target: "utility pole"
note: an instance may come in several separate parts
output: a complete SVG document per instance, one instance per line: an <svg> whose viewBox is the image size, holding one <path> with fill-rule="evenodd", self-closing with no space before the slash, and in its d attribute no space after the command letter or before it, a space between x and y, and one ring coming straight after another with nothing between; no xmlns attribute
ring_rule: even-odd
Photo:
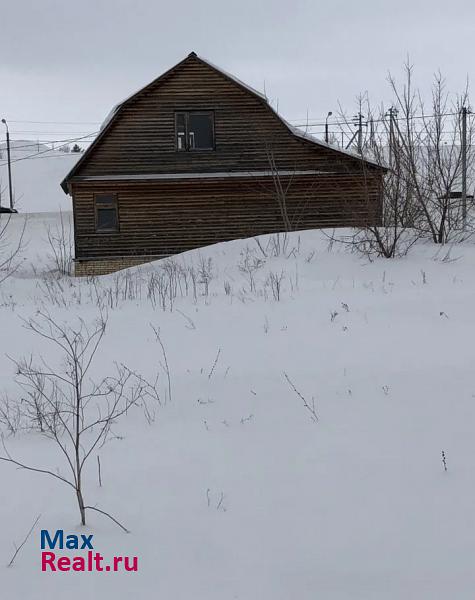
<svg viewBox="0 0 475 600"><path fill-rule="evenodd" d="M376 147L375 134L374 125L374 121L373 117L371 117L369 123L370 127L370 131L369 135L370 143L371 147Z"/></svg>
<svg viewBox="0 0 475 600"><path fill-rule="evenodd" d="M389 123L389 165L391 169L393 161L394 143L394 138L395 140L394 131L394 123L397 112L397 109L392 106L388 109Z"/></svg>
<svg viewBox="0 0 475 600"><path fill-rule="evenodd" d="M462 176L462 192L461 196L462 212L462 222L463 230L466 230L467 220L467 117L468 109L464 106L461 110L461 142Z"/></svg>
<svg viewBox="0 0 475 600"><path fill-rule="evenodd" d="M349 149L356 137L357 141L357 151L361 156L363 152L363 115L360 113L353 118L353 122L357 119L356 125L357 129L344 149ZM342 133L342 142L343 140L343 131Z"/></svg>
<svg viewBox="0 0 475 600"><path fill-rule="evenodd" d="M12 185L11 166L10 143L9 132L8 125L5 119L2 119L2 123L4 123L6 127L6 131L7 153L8 169L9 191L9 195L10 209L13 213L13 194Z"/></svg>
<svg viewBox="0 0 475 600"><path fill-rule="evenodd" d="M363 152L362 145L363 147L363 116L360 111L357 116L358 120L358 134L357 149L360 156Z"/></svg>

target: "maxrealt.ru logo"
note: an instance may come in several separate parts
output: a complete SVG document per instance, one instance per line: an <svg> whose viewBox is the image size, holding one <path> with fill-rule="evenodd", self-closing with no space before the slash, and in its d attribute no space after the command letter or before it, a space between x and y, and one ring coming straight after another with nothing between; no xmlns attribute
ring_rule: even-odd
<svg viewBox="0 0 475 600"><path fill-rule="evenodd" d="M52 535L46 530L41 530L41 567L43 572L69 571L90 572L114 572L121 571L134 572L138 571L138 557L113 556L106 564L105 557L94 549L93 535L79 534L81 535L71 534L65 535L63 530L58 530ZM65 550L80 551L82 554L69 555L59 554L51 550Z"/></svg>

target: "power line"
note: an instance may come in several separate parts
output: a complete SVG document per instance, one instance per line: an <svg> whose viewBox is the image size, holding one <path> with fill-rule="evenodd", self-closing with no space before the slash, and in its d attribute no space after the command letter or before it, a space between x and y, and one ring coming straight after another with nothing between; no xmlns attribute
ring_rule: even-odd
<svg viewBox="0 0 475 600"><path fill-rule="evenodd" d="M410 115L402 117L395 117L394 121L410 121L418 119L431 119L437 117L454 116L458 116L460 112L448 112L444 113L427 115ZM288 122L292 123L294 127L325 127L325 119L321 122L305 122L296 124L291 120ZM339 125L350 125L357 126L357 119L352 119L348 120L329 121L330 126ZM379 119L372 118L373 123L386 122L387 118L377 118ZM473 113L466 116L475 116Z"/></svg>
<svg viewBox="0 0 475 600"><path fill-rule="evenodd" d="M49 144L59 144L59 142L68 142L73 141L73 139L69 140L61 139L63 140L39 140L33 143L19 146L12 146L12 151L23 150L28 148L32 148L40 146L45 146ZM83 142L88 143L94 141L95 137L91 137L91 139L83 138ZM0 150L5 148L6 147L0 148ZM52 148L53 151L56 148ZM15 141L20 141L18 140L12 140Z"/></svg>
<svg viewBox="0 0 475 600"><path fill-rule="evenodd" d="M8 119L8 123L16 123L20 124L24 123L35 124L61 124L77 125L82 124L97 125L102 123L102 121L44 121L22 120L16 120Z"/></svg>
<svg viewBox="0 0 475 600"><path fill-rule="evenodd" d="M33 161L37 160L46 159L66 158L72 156L79 156L83 153L75 152L60 152L60 153L52 155L42 156L32 156L28 158L29 161ZM0 167L5 166L6 163L2 163L4 164L0 164ZM14 162L13 160L10 162Z"/></svg>
<svg viewBox="0 0 475 600"><path fill-rule="evenodd" d="M55 148L51 148L22 157L16 158L10 162L16 162L29 159L36 159L39 155L51 152L67 145L72 142L83 141L92 141L99 131L83 134L83 132L64 132L63 134L77 135L82 134L78 137L56 140L38 140L34 143L13 147L13 151L22 149L37 147L39 143L46 144L61 144ZM403 117L393 117L393 121L412 121L418 119L431 119L436 117L455 116L459 116L459 112L449 112L436 115L411 115ZM64 124L96 124L100 122L48 121L32 121L8 120L12 123ZM304 128L325 127L325 121L321 122L309 122L294 124L294 127ZM12 133L34 134L39 136L57 134L61 132L53 132L26 130L18 130ZM342 125L358 126L356 119L351 120L346 120L330 121L331 127ZM371 119L372 123L387 122L387 118L380 118L378 119ZM341 135L341 130L332 131L328 132L333 135ZM458 132L457 130L443 133L449 135ZM467 117L475 117L475 114L467 114ZM0 167L8 163L0 163Z"/></svg>
<svg viewBox="0 0 475 600"><path fill-rule="evenodd" d="M38 147L38 145L55 144L60 144L69 142L74 141L74 138L61 138L63 139L47 140L39 140L39 139L35 142L32 141L31 143L19 146L12 146L12 151L28 148ZM91 137L91 140L86 141L93 141L95 138L95 134L91 134L82 139L84 142L86 137ZM20 141L29 141L27 140L17 140L11 139L11 142Z"/></svg>
<svg viewBox="0 0 475 600"><path fill-rule="evenodd" d="M33 130L12 130L10 134L15 135L24 134L40 136L49 135L60 135L81 136L85 135L90 132L85 130L79 131L55 131Z"/></svg>
<svg viewBox="0 0 475 600"><path fill-rule="evenodd" d="M71 142L75 142L83 140L91 135L90 133L89 135L68 140L63 144L56 148L52 148L35 153L29 155L25 157L22 157L12 160L11 163L18 162L24 160L30 159L46 153L51 152L67 145ZM0 163L0 167L8 163L7 162L3 162L5 163ZM99 132L94 132L95 135Z"/></svg>
<svg viewBox="0 0 475 600"><path fill-rule="evenodd" d="M102 123L102 121L55 121L33 120L18 120L8 119L9 123L26 124L46 124L69 125L98 125ZM322 119L319 118L312 121L312 118L307 122L303 119L286 119L291 123L300 123L295 126L325 126L325 119L323 116ZM416 119L431 118L435 116L454 116L458 114L457 112L450 112L439 115L413 115L408 117L409 120ZM341 124L350 125L355 123L351 120L339 120L335 121L330 121L330 123L339 125ZM380 119L373 119L373 122L382 122L386 120L382 118ZM395 118L401 121L406 120L406 117Z"/></svg>
<svg viewBox="0 0 475 600"><path fill-rule="evenodd" d="M20 124L24 123L35 124L47 124L70 125L86 124L95 125L101 124L101 121L53 121L15 120L9 119L9 123L15 123ZM325 127L326 119L322 117L322 119L309 120L299 119L287 119L287 121L297 127ZM395 117L395 121L400 121L420 119L428 119L436 117L451 116L457 116L459 112L449 112L438 115L411 115L407 117ZM76 132L41 131L33 130L17 130L11 132L14 133L44 135L60 134L82 135L84 131ZM356 121L352 120L341 119L343 120L329 121L329 125L357 125ZM373 123L386 122L386 118L379 118L377 119L372 119ZM473 113L466 116L475 116Z"/></svg>

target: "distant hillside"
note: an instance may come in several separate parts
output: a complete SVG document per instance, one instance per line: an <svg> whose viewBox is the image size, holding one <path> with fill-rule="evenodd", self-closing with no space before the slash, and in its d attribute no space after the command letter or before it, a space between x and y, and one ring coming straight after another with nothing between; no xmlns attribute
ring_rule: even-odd
<svg viewBox="0 0 475 600"><path fill-rule="evenodd" d="M31 140L11 140L10 145L12 158L19 156L47 151L51 149L51 146L46 144L42 142ZM7 155L6 148L6 142L0 142L0 159L5 160Z"/></svg>
<svg viewBox="0 0 475 600"><path fill-rule="evenodd" d="M81 154L67 153L52 149L49 145L31 140L16 140L11 143L12 172L13 188L16 201L16 207L22 212L47 212L60 210L71 210L70 197L64 194L59 183L79 158ZM3 141L0 145L0 178L1 202L3 206L8 203L8 179L6 145Z"/></svg>

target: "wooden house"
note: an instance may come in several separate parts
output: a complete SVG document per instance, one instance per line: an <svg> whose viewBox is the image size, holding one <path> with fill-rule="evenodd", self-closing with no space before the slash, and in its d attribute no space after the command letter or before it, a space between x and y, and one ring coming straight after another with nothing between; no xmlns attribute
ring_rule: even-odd
<svg viewBox="0 0 475 600"><path fill-rule="evenodd" d="M95 140L62 182L63 190L72 196L75 240L75 271L77 275L105 273L218 242L286 230L349 226L376 222L379 216L381 179L384 169L356 155L331 146L295 129L277 114L264 96L192 52L186 58L113 109Z"/></svg>

